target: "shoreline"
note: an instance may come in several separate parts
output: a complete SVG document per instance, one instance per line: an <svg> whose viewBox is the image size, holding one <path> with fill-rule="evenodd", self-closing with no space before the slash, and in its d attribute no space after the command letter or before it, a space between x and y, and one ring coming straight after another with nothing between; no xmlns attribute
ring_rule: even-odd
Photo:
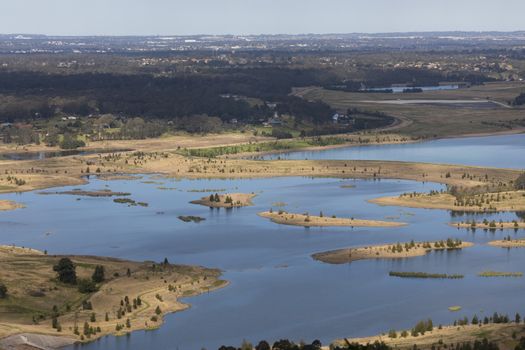
<svg viewBox="0 0 525 350"><path fill-rule="evenodd" d="M498 222L495 221L491 222L475 222L475 225L472 225L472 223L467 222L449 223L448 225L452 227L460 228L473 229L496 230L509 229L525 229L525 222Z"/></svg>
<svg viewBox="0 0 525 350"><path fill-rule="evenodd" d="M302 147L294 149L286 150L263 151L257 152L246 152L220 156L217 158L233 159L262 160L256 157L262 157L279 154L283 154L299 152L314 152L334 149L373 146L411 144L425 142L431 140L430 138L420 139L412 139L408 136L391 134L391 136L407 137L407 141L386 141L363 143L361 144L353 142L348 142L341 144L321 146L314 146ZM342 134L336 135L322 135L325 137L336 137L361 136L358 134ZM292 141L295 139L283 139ZM388 134L381 136L387 136ZM362 136L367 136L366 134Z"/></svg>
<svg viewBox="0 0 525 350"><path fill-rule="evenodd" d="M334 341L330 344L344 346L349 343L371 344L377 341L382 342L395 349L412 350L416 344L418 349L433 349L438 344L461 344L467 342L480 341L480 334L484 334L489 340L502 344L508 344L509 340L513 339L515 333L516 337L512 342L517 343L521 337L525 335L525 327L521 324L516 324L515 322L503 323L496 323L480 324L456 325L445 325L441 327L434 326L432 330L416 336L411 335L411 329L404 329L407 333L405 337L401 336L402 330L397 330L395 338L389 337L387 332L373 336L348 338L341 338ZM508 348L513 350L514 346Z"/></svg>
<svg viewBox="0 0 525 350"><path fill-rule="evenodd" d="M267 161L218 159L187 158L182 156L165 153L160 158L158 152L148 153L146 160L131 154L125 154L116 160L89 156L75 157L75 156L38 161L22 161L10 162L0 161L0 172L5 172L23 180L23 184L18 186L12 183L0 181L0 193L24 192L55 187L81 185L87 183L89 176L116 176L146 174L157 174L170 178L205 179L233 179L287 177L295 176L307 177L351 179L393 179L440 183L446 185L469 187L481 186L494 182L511 182L524 172L519 170L469 166L393 161L344 160L271 160ZM473 180L462 178L464 173L471 173ZM491 180L480 180L483 176ZM91 172L87 173L88 168L92 168ZM444 175L450 173L449 178ZM92 166L87 166L88 161Z"/></svg>
<svg viewBox="0 0 525 350"><path fill-rule="evenodd" d="M215 158L186 157L176 153L177 147L204 148L249 144L255 138L242 134L213 134L206 136L192 136L184 135L163 137L154 139L138 140L95 141L81 150L98 149L132 148L136 150L102 155L92 154L76 155L36 160L0 160L0 172L22 181L21 185L17 182L0 179L0 193L23 192L54 187L86 184L85 175L112 176L126 174L161 174L166 177L189 178L229 178L265 178L283 176L332 177L336 178L397 179L439 183L456 186L470 186L483 185L484 181L472 181L467 179L445 178L445 172L470 173L476 178L496 172L494 181L501 181L502 174L507 173L505 183L510 175L515 178L524 170L416 162L349 160L244 160L245 154L225 155ZM341 144L300 148L289 151L317 151L325 149L387 144L418 143L447 137L416 139L406 135L391 133L352 134L326 135L322 137L348 137L355 141ZM522 132L521 130L509 130L501 132L493 132L483 136L492 136ZM266 153L287 153L287 150L247 153L251 158ZM31 152L34 147L45 151L47 146L23 145ZM258 137L254 142L272 142L276 140ZM468 134L454 137L475 137L481 134ZM3 148L14 148L0 143L0 153ZM360 137L371 142L359 143ZM56 146L48 149L56 151ZM360 169L348 169L347 166Z"/></svg>
<svg viewBox="0 0 525 350"><path fill-rule="evenodd" d="M81 152L112 151L116 153L134 152L143 150L150 151L172 151L182 146L189 149L213 148L220 147L237 146L251 143L253 138L258 143L276 142L281 140L270 137L254 136L248 137L239 133L218 133L220 134L198 135L183 134L179 135L175 134L156 138L135 140L106 140L89 142L86 146L75 149L62 149L57 146L36 145L36 144L19 145L0 143L0 154L24 153L28 154L42 152L58 152L77 151ZM383 141L358 144L351 142L335 145L299 147L295 149L255 152L249 152L220 156L233 159L246 157L250 155L257 156L263 156L283 153L317 151L349 147L406 144L418 143L438 140L512 135L525 133L525 127L505 130L439 136L435 137L430 136L424 137L400 133L396 133L397 129L405 123L402 117L395 117L396 121L387 127L351 133L319 135L320 138L348 137L360 138L397 137L407 139L400 141ZM282 139L282 141L291 141L316 138L315 135L303 138L297 137L289 139ZM83 155L58 156L54 158L85 156ZM230 137L237 140L227 142L223 140ZM179 145L167 143L171 141L180 143ZM205 145L194 142L204 141ZM3 160L7 162L16 160Z"/></svg>
<svg viewBox="0 0 525 350"><path fill-rule="evenodd" d="M312 146L290 150L280 150L256 152L248 152L231 155L227 155L219 156L229 159L249 159L250 155L257 161L257 157L261 157L279 154L283 154L299 152L312 152L343 148L364 147L368 146L397 145L423 143L433 141L452 139L485 137L525 134L525 127L516 129L481 133L463 134L433 137L427 137L423 138L419 137L413 140L413 136L401 134L397 136L405 137L410 140L398 142L375 142L359 144L350 142L338 145L316 146ZM322 135L326 137L336 137L340 135L335 134L333 135ZM359 134L342 134L339 136L343 137L346 135L354 135L359 136Z"/></svg>
<svg viewBox="0 0 525 350"><path fill-rule="evenodd" d="M470 242L463 242L450 240L451 244L449 246L448 241L418 242L414 242L376 245L352 248L346 248L316 253L311 255L313 259L324 263L333 264L342 264L349 263L360 260L377 259L402 259L423 256L433 251L439 251L458 250L475 246Z"/></svg>
<svg viewBox="0 0 525 350"><path fill-rule="evenodd" d="M59 343L63 346L75 343L89 342L108 335L118 336L140 330L156 329L163 325L165 315L189 309L192 305L182 301L183 298L194 296L220 289L229 285L228 281L220 279L222 274L221 270L189 265L174 265L167 263L139 262L107 257L80 255L50 255L34 249L2 245L0 249L0 259L12 273L2 276L2 282L7 285L7 297L10 303L22 303L30 312L4 310L0 316L0 348L6 342L29 344L20 334L28 334L32 340L47 343ZM107 276L98 286L97 291L86 294L77 291L77 286L60 283L58 289L49 288L49 285L57 284L52 266L62 258L70 258L75 265L78 279L90 277L95 266L103 266ZM57 305L57 321L61 329L60 333L52 327L50 312L52 304ZM48 286L38 299L27 294L27 288L39 288L44 285ZM45 319L29 322L34 313L46 315ZM96 332L85 334L85 323ZM14 278L13 271L21 275L20 280ZM90 308L84 308L85 301L89 301ZM78 325L78 334L74 330L74 325Z"/></svg>
<svg viewBox="0 0 525 350"><path fill-rule="evenodd" d="M480 197L479 193L468 198L478 199L479 205L469 204L471 205L459 205L455 196L447 193L439 193L435 194L429 193L417 193L403 194L399 196L389 196L370 199L368 202L382 206L392 206L427 209L436 209L462 212L485 213L507 212L520 211L525 210L525 203L522 199L525 195L525 191L521 190L514 190L495 193L490 191L484 192ZM484 200L480 200L485 196L499 196L500 193L504 199L498 201L494 201L489 204ZM472 227L468 224L454 223L453 226L458 227ZM517 223L519 228L525 228L525 225ZM515 228L513 227L505 227L515 223L510 223L502 228ZM483 224L480 224L481 228L485 228ZM487 229L492 228L487 224ZM496 228L499 228L499 222Z"/></svg>
<svg viewBox="0 0 525 350"><path fill-rule="evenodd" d="M487 244L494 247L509 248L524 248L525 246L525 239L512 239L510 240L497 240L491 241Z"/></svg>
<svg viewBox="0 0 525 350"><path fill-rule="evenodd" d="M356 219L352 218L341 218L329 217L313 216L305 214L289 213L283 211L273 212L265 211L257 214L258 216L269 219L273 222L277 224L307 227L396 227L405 226L408 224L401 222Z"/></svg>
<svg viewBox="0 0 525 350"><path fill-rule="evenodd" d="M213 208L236 208L250 206L254 205L253 204L252 200L257 194L235 193L226 193L224 194L216 195L213 201L210 199L214 196L212 194L208 197L202 197L201 199L190 201L191 204L196 204Z"/></svg>
<svg viewBox="0 0 525 350"><path fill-rule="evenodd" d="M9 211L18 209L25 208L25 205L11 200L0 200L0 212L5 211Z"/></svg>

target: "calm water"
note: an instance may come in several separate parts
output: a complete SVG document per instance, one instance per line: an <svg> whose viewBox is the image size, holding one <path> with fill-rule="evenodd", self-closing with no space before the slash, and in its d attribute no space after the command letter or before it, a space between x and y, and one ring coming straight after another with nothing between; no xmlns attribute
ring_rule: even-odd
<svg viewBox="0 0 525 350"><path fill-rule="evenodd" d="M461 316L497 311L513 313L521 306L525 286L521 279L486 279L475 276L482 270L523 271L525 256L522 251L487 247L482 244L514 231L490 233L479 231L474 234L445 225L453 218L446 211L381 207L365 202L370 198L410 191L426 191L440 189L441 185L395 180L370 181L296 178L249 180L160 180L164 186L177 187L173 192L157 189L160 184L145 184L143 180L103 181L94 179L82 189L110 188L115 191L130 191L134 200L149 202L150 207L129 207L113 203L110 198L83 198L78 201L75 196L53 195L42 196L35 193L12 194L1 197L26 203L26 209L0 213L0 242L46 249L51 253L95 254L142 260L149 259L160 261L165 257L173 262L220 267L232 285L222 290L186 300L192 304L191 310L167 316L166 323L159 331L134 333L128 337L108 337L83 347L82 350L105 349L214 349L223 344L239 345L243 339L251 340L287 338L311 341L317 337L326 343L338 337L368 335L394 328L410 327L420 319L430 317L437 323L447 323ZM314 252L344 247L397 241L442 239L455 237L480 243L476 247L459 252L430 254L424 257L398 261L363 261L337 266L315 262L309 256ZM410 226L390 229L306 228L277 225L255 215L278 201L285 201L289 211L332 214L339 216L406 221ZM201 188L222 188L233 191L258 193L254 206L229 211L208 209L187 202L206 194L187 191ZM390 270L462 273L467 276L462 280L420 280L398 279L387 276ZM197 215L207 218L202 224L184 223L177 219L177 215ZM461 313L451 313L446 308L452 305L462 305ZM512 219L514 213L488 217ZM355 188L341 188L341 184L355 184Z"/></svg>
<svg viewBox="0 0 525 350"><path fill-rule="evenodd" d="M372 335L392 329L409 328L421 319L432 318L435 323L447 323L464 316L483 316L492 312L523 313L523 295L525 288L523 278L488 279L475 276L483 270L516 271L525 272L525 250L508 250L485 245L488 241L506 236L525 237L525 231L470 232L449 227L447 222L466 219L452 216L448 211L383 207L368 203L367 199L413 191L440 190L442 185L396 180L356 180L314 179L302 177L242 180L173 180L147 176L134 180L103 181L95 178L80 188L88 190L108 188L114 191L131 192L133 199L149 203L149 207L129 207L115 203L109 198L92 198L31 193L1 195L0 199L12 199L26 204L27 208L8 212L0 212L0 242L46 249L52 254L66 253L104 255L139 260L162 260L166 257L173 262L221 268L231 285L219 291L185 300L193 305L190 310L168 315L164 326L155 331L138 331L126 337L108 337L81 347L82 350L215 349L224 344L239 346L243 338L255 342L263 339L273 341L282 338L310 341L318 337L325 344L339 337ZM314 153L327 158L331 152L355 156L357 152L374 152L397 159L422 156L422 148L435 161L467 163L523 168L523 135L494 138L449 140L402 146L363 147ZM462 251L433 253L426 256L403 260L360 261L344 265L329 265L314 261L309 256L315 252L346 247L373 244L445 239L450 237L476 242L476 246ZM269 209L275 202L287 202L286 210L316 214L322 210L325 215L404 221L410 225L398 228L306 228L277 225L257 216L258 212ZM206 188L225 189L229 192L255 192L254 206L230 210L213 210L187 202L208 194L188 191ZM391 270L465 274L462 280L419 280L388 277ZM517 218L514 212L467 217L510 220ZM199 224L182 222L176 218L180 215L196 215L207 219ZM449 312L447 307L458 304L464 308L458 313ZM173 187L177 190L159 190L159 186ZM480 152L465 152L480 147ZM352 183L356 188L341 188ZM162 183L144 183L148 179Z"/></svg>
<svg viewBox="0 0 525 350"><path fill-rule="evenodd" d="M405 89L415 88L419 88L423 91L438 91L451 90L455 90L459 89L459 85L442 85L438 86L428 86L406 87L397 87L399 86L393 87L371 88L364 90L367 91L377 91L392 90L393 93L403 93Z"/></svg>
<svg viewBox="0 0 525 350"><path fill-rule="evenodd" d="M338 148L320 151L303 151L277 154L265 156L264 159L346 159L369 160L392 160L422 162L472 165L493 167L525 169L525 134L448 139L444 139L419 143L381 146L363 146Z"/></svg>

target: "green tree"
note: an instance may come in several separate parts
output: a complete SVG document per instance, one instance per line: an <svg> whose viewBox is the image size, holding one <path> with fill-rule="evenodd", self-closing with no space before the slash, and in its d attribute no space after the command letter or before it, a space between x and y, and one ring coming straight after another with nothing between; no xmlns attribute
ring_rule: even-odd
<svg viewBox="0 0 525 350"><path fill-rule="evenodd" d="M58 264L53 267L53 271L57 272L59 282L71 284L76 284L77 280L76 272L76 268L72 261L68 258L63 258L59 260Z"/></svg>
<svg viewBox="0 0 525 350"><path fill-rule="evenodd" d="M1 282L0 283L0 299L3 299L7 297L7 294L8 290L6 286L6 285Z"/></svg>
<svg viewBox="0 0 525 350"><path fill-rule="evenodd" d="M240 350L253 350L253 345L249 342L247 340L243 340L241 346Z"/></svg>
<svg viewBox="0 0 525 350"><path fill-rule="evenodd" d="M79 292L84 294L93 293L97 291L98 289L96 285L92 280L86 279L78 279L77 283Z"/></svg>
<svg viewBox="0 0 525 350"><path fill-rule="evenodd" d="M255 350L271 350L270 344L266 341L263 340L258 343L258 344L255 348Z"/></svg>
<svg viewBox="0 0 525 350"><path fill-rule="evenodd" d="M524 190L525 188L525 173L523 173L516 179L514 185L515 185L515 189L520 190Z"/></svg>
<svg viewBox="0 0 525 350"><path fill-rule="evenodd" d="M105 271L103 266L99 265L97 265L92 276L92 281L95 283L100 283L104 281L105 275Z"/></svg>

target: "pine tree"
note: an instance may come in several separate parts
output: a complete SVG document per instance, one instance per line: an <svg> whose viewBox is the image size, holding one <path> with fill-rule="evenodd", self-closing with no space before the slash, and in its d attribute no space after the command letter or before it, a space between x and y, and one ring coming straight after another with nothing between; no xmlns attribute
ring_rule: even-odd
<svg viewBox="0 0 525 350"><path fill-rule="evenodd" d="M96 283L100 283L104 281L105 275L104 267L100 265L96 265L95 270L92 276L92 281Z"/></svg>

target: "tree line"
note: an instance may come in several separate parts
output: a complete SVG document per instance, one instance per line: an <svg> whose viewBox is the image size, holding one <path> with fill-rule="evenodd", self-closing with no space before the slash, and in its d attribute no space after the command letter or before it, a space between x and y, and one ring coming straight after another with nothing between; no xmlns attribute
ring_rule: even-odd
<svg viewBox="0 0 525 350"><path fill-rule="evenodd" d="M93 113L122 115L166 119L203 114L218 117L222 120L237 119L241 121L252 121L273 116L273 110L266 105L251 105L243 99L225 98L224 94L248 96L276 102L280 113L291 113L299 120L321 122L330 120L332 109L322 102L311 102L289 95L293 86L321 85L324 80L334 79L329 73L321 70L304 69L254 68L252 69L229 69L219 72L196 74L181 74L171 77L157 77L146 74L123 75L100 73L66 74L45 74L34 72L0 72L0 93L17 97L8 101L0 108L0 121L12 121L37 117L48 118L53 115L54 108L58 102L62 111L81 116L85 116Z"/></svg>

